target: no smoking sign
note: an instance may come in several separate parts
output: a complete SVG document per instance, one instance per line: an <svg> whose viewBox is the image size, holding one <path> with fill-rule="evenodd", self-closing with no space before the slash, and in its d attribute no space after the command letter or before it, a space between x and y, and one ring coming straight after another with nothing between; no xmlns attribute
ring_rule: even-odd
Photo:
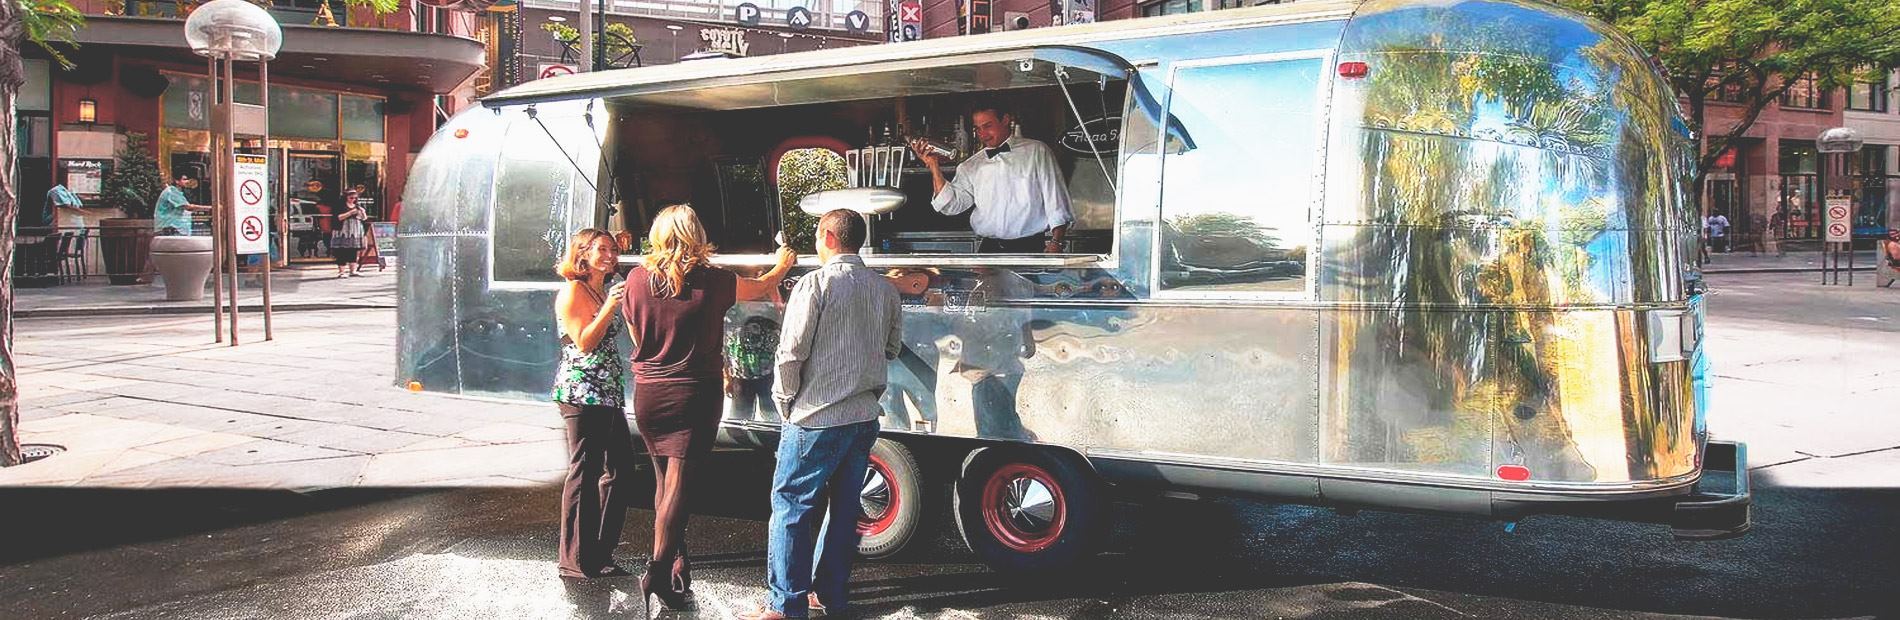
<svg viewBox="0 0 1900 620"><path fill-rule="evenodd" d="M240 254L261 254L269 252L270 246L267 222L269 217L269 199L267 189L268 161L264 155L237 154L233 166L233 181L237 193L233 219L237 224L232 228L236 250Z"/></svg>
<svg viewBox="0 0 1900 620"><path fill-rule="evenodd" d="M254 242L262 239L264 228L262 220L256 216L245 217L240 226L240 233L244 241Z"/></svg>

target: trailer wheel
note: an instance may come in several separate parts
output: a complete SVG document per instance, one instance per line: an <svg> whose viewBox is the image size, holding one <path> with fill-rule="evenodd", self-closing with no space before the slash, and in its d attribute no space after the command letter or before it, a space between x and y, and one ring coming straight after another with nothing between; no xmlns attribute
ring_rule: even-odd
<svg viewBox="0 0 1900 620"><path fill-rule="evenodd" d="M1034 449L989 449L970 460L957 484L955 516L966 545L994 570L1007 573L1037 573L1064 569L1094 553L1106 533L1107 515L1102 484L1092 471L1070 458Z"/></svg>
<svg viewBox="0 0 1900 620"><path fill-rule="evenodd" d="M887 438L878 438L872 449L864 487L860 495L861 509L858 526L861 537L858 547L859 555L868 558L885 558L901 552L915 536L920 527L925 506L921 468L911 451L901 443Z"/></svg>

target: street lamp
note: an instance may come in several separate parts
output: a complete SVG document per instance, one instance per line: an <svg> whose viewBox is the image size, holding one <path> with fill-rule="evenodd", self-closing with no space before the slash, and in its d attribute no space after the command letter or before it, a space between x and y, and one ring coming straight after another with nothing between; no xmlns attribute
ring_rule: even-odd
<svg viewBox="0 0 1900 620"><path fill-rule="evenodd" d="M193 10L184 25L186 41L195 53L208 58L210 76L215 89L212 176L219 198L213 202L213 261L219 271L214 303L215 330L219 341L223 340L223 272L228 260L231 323L230 345L237 345L238 304L236 298L238 284L234 211L238 193L235 184L235 136L233 124L235 86L234 65L238 62L259 62L260 89L265 120L264 143L268 153L268 62L276 57L282 45L282 28L268 12L246 0L213 0ZM265 340L271 340L270 256L268 234L263 265L263 299L265 311Z"/></svg>
<svg viewBox="0 0 1900 620"><path fill-rule="evenodd" d="M680 57L677 51L677 36L683 27L676 24L670 24L664 27L671 32L672 48L672 56L673 62L678 62Z"/></svg>
<svg viewBox="0 0 1900 620"><path fill-rule="evenodd" d="M1823 273L1823 284L1827 284L1831 274L1834 284L1839 284L1840 256L1843 252L1847 254L1848 285L1852 285L1853 256L1852 249L1852 203L1851 192L1830 192L1824 200ZM1858 131L1851 128L1835 127L1823 131L1816 139L1816 150L1824 154L1841 154L1844 172L1847 158L1861 149L1864 143ZM1827 187L1826 178L1828 166L1824 165L1820 171L1823 188ZM1828 262L1828 253L1833 253L1832 267Z"/></svg>

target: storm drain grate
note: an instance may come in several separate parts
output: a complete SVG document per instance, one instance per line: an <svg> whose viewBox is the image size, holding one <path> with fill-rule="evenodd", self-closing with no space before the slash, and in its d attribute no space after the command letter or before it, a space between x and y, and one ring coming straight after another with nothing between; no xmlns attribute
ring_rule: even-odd
<svg viewBox="0 0 1900 620"><path fill-rule="evenodd" d="M22 444L21 449L21 464L31 463L66 451L63 446L48 444Z"/></svg>

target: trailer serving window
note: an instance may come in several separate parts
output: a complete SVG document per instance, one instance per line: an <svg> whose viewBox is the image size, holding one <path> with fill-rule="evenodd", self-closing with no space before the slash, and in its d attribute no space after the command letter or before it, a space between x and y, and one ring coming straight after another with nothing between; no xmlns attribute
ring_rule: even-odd
<svg viewBox="0 0 1900 620"><path fill-rule="evenodd" d="M1307 297L1311 286L1309 251L1315 239L1312 217L1318 190L1326 53L1221 58L1175 65L1170 75L1167 105L1170 121L1195 138L1189 142L1172 134L1156 136L1163 145L1160 243L1154 255L1158 293L1184 296Z"/></svg>
<svg viewBox="0 0 1900 620"><path fill-rule="evenodd" d="M627 229L640 235L662 205L692 202L722 253L767 253L777 232L783 230L807 253L809 218L797 209L798 198L811 191L844 187L885 187L904 194L903 207L872 219L872 254L973 254L978 243L965 214L947 217L931 208L932 182L925 166L900 146L909 138L925 138L977 157L982 149L969 134L969 113L978 102L1003 103L1015 115L1019 135L1045 142L1057 155L1076 216L1065 253L1073 257L1109 254L1112 250L1118 142L1130 68L1123 60L1094 50L1049 47L880 62L875 72L858 65L692 77L630 85L606 96L617 118L612 142L615 186ZM1030 256L1016 262L1067 262L1061 257ZM872 172L873 157L883 158L884 167ZM952 176L954 163L942 166Z"/></svg>

